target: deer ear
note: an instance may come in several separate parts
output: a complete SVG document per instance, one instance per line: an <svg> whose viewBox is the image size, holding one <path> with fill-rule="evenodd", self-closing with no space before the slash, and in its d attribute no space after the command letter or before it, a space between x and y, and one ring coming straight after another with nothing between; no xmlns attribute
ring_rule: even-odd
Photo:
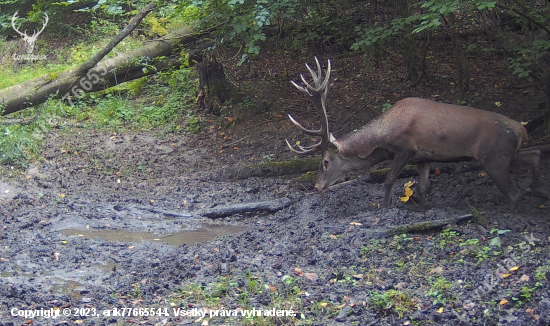
<svg viewBox="0 0 550 326"><path fill-rule="evenodd" d="M329 142L332 142L336 140L336 138L331 132L329 135Z"/></svg>
<svg viewBox="0 0 550 326"><path fill-rule="evenodd" d="M332 141L328 143L327 147L330 151L331 150L338 152L339 150L339 148L336 142L332 142ZM335 138L334 140L336 140Z"/></svg>

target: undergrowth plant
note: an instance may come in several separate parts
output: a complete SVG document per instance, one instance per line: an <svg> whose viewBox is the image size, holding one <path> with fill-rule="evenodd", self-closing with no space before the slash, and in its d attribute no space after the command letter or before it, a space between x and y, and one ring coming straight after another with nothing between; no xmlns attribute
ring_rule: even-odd
<svg viewBox="0 0 550 326"><path fill-rule="evenodd" d="M58 128L76 123L83 124L87 127L97 128L117 132L147 130L155 128L168 132L187 132L196 133L200 132L204 123L201 118L196 116L192 111L198 86L198 81L193 70L189 68L174 69L158 74L156 80L152 77L147 77L99 92L87 94L79 100L75 100L72 106L53 98L35 108L31 108L18 113L19 117L24 118L31 123L25 125L13 124L0 125L0 164L26 168L30 160L39 158L39 152L45 138L52 128Z"/></svg>
<svg viewBox="0 0 550 326"><path fill-rule="evenodd" d="M401 318L407 313L414 311L416 308L416 303L410 296L403 292L395 289L391 289L384 292L379 292L373 291L370 298L369 303L371 305L376 309L380 311L384 314L391 312L396 313Z"/></svg>
<svg viewBox="0 0 550 326"><path fill-rule="evenodd" d="M227 309L232 310L238 308L245 310L255 309L260 310L292 310L296 312L303 308L300 296L303 292L297 279L289 276L282 278L279 284L266 284L261 276L246 270L242 275L233 275L219 276L216 281L208 284L185 283L173 297L172 301L175 306L191 304L214 310ZM246 316L240 314L230 319L234 322L237 317L240 325L285 325L296 324L300 317L260 316ZM326 304L321 303L315 307L320 310L326 308ZM307 316L299 324L308 324ZM223 317L214 317L215 321L223 320Z"/></svg>

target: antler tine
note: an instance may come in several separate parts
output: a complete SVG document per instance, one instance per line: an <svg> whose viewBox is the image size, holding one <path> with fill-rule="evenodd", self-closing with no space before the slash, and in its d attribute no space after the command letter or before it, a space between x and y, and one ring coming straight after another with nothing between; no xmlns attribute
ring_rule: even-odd
<svg viewBox="0 0 550 326"><path fill-rule="evenodd" d="M300 76L302 80L302 81L306 86L307 91L308 89L308 94L311 96L313 96L309 91L310 90L316 93L317 89L309 84L303 75L302 73ZM307 66L309 70L309 68L306 63L306 68ZM315 83L315 78L313 78L314 80Z"/></svg>
<svg viewBox="0 0 550 326"><path fill-rule="evenodd" d="M303 132L309 135L314 136L323 136L324 134L322 130L311 130L307 129L304 127L296 120L289 114L288 115L289 117L292 122Z"/></svg>
<svg viewBox="0 0 550 326"><path fill-rule="evenodd" d="M309 96L312 96L312 94L305 88L297 84L293 81L290 82L299 90L305 93Z"/></svg>
<svg viewBox="0 0 550 326"><path fill-rule="evenodd" d="M12 17L12 21L11 19L13 29L19 34L22 35L26 34L26 30L25 33L20 32L16 26L15 23L15 21L18 17L19 19L18 15L18 11L16 11Z"/></svg>
<svg viewBox="0 0 550 326"><path fill-rule="evenodd" d="M311 146L303 147L299 145L298 146L300 150L295 150L286 138L285 141L289 149L294 153L298 155L303 156L314 153L322 143L323 142L320 142L316 144Z"/></svg>
<svg viewBox="0 0 550 326"><path fill-rule="evenodd" d="M328 61L328 65L325 79L322 84L320 88L320 89L324 89L324 94L325 92L328 96L329 85L329 82L331 74L331 63L329 59Z"/></svg>
<svg viewBox="0 0 550 326"><path fill-rule="evenodd" d="M45 28L49 20L49 18L47 14L48 13L44 13L45 19L44 24L41 30L39 32L38 30L38 35L40 35Z"/></svg>

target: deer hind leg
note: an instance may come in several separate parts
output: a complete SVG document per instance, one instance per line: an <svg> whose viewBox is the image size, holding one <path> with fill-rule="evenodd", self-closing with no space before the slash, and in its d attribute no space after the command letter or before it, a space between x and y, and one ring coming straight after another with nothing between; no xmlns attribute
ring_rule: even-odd
<svg viewBox="0 0 550 326"><path fill-rule="evenodd" d="M429 172L431 164L429 163L421 163L417 165L417 169L419 174L419 191L420 195L419 204L420 206L424 206L426 201L427 187Z"/></svg>
<svg viewBox="0 0 550 326"><path fill-rule="evenodd" d="M496 160L490 160L482 163L487 173L499 189L507 198L509 207L514 211L516 211L519 201L521 198L521 193L513 182L509 170L510 162L504 162Z"/></svg>
<svg viewBox="0 0 550 326"><path fill-rule="evenodd" d="M550 198L550 193L542 188L540 181L541 176L540 167L540 160L541 154L540 150L523 150L519 149L515 154L513 160L515 162L522 163L526 163L530 165L532 176L532 181L530 187L530 191L536 196L546 199Z"/></svg>
<svg viewBox="0 0 550 326"><path fill-rule="evenodd" d="M387 207L389 206L391 192L395 181L403 169L408 160L414 155L409 152L405 152L401 153L396 153L392 162L390 165L390 170L387 175L384 186L385 192L383 203L384 206Z"/></svg>

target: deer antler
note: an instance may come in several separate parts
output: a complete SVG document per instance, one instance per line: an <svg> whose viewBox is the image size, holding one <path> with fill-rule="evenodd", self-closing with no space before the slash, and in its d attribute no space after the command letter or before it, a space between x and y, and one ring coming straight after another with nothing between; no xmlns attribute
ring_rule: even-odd
<svg viewBox="0 0 550 326"><path fill-rule="evenodd" d="M27 37L26 33L26 29L25 32L20 32L16 26L15 24L15 20L20 17L16 16L18 15L18 11L17 10L13 16L12 17L12 21L11 19L12 26L15 31L22 36Z"/></svg>
<svg viewBox="0 0 550 326"><path fill-rule="evenodd" d="M45 17L43 27L38 31L35 30L32 36L28 36L26 33L26 29L24 32L19 31L15 24L15 20L20 17L18 17L18 11L16 11L11 20L13 29L19 34L27 39L27 38L36 39L43 31L47 25L49 18L47 14L45 12L44 15Z"/></svg>
<svg viewBox="0 0 550 326"><path fill-rule="evenodd" d="M326 102L329 91L329 83L331 71L331 63L329 59L325 78L323 80L321 65L316 57L317 72L313 71L307 63L306 66L312 77L314 86L313 86L307 82L303 75L300 76L305 86L301 86L292 81L291 82L297 89L308 95L317 107L321 120L321 128L317 130L310 130L305 128L289 114L290 120L301 130L308 135L321 137L321 141L311 146L307 146L305 147L298 145L299 150L294 149L286 139L285 140L290 150L299 155L307 155L313 153L319 149L323 152L326 150L331 138L328 126L328 120L326 110Z"/></svg>
<svg viewBox="0 0 550 326"><path fill-rule="evenodd" d="M47 24L49 20L48 14L44 13L45 19L42 29L39 31L38 32L36 31L33 33L33 37L38 37L43 31L47 25Z"/></svg>
<svg viewBox="0 0 550 326"><path fill-rule="evenodd" d="M44 27L45 29L47 24L48 26L48 20L49 22L50 18L47 13L44 13L44 25L42 25L42 29L38 32L39 33L35 35L37 36L39 35L44 31Z"/></svg>

